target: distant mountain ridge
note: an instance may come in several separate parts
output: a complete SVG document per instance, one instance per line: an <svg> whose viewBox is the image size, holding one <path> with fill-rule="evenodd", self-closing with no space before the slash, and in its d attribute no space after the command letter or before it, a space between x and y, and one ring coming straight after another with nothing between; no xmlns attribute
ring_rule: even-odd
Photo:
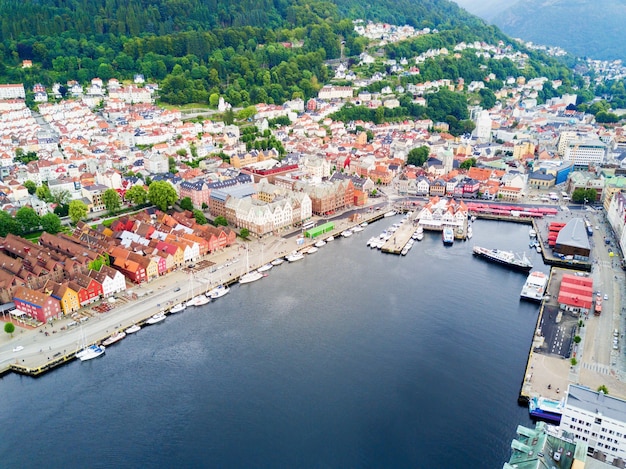
<svg viewBox="0 0 626 469"><path fill-rule="evenodd" d="M606 60L621 59L626 63L626 40L624 40L624 24L626 24L626 0L604 0L600 3L596 0L520 0L508 9L493 18L492 22L503 30L508 35L541 44L561 47L577 56Z"/></svg>

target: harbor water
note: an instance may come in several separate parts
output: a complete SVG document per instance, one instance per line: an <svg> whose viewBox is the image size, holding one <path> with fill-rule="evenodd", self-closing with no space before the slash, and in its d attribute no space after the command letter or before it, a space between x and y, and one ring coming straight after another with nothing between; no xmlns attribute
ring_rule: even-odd
<svg viewBox="0 0 626 469"><path fill-rule="evenodd" d="M427 233L405 257L383 254L366 246L366 241L400 218L394 217L368 226L363 233L333 241L301 261L274 267L266 278L251 284L233 286L229 294L204 306L169 316L166 321L143 329L108 348L104 357L87 362L74 362L37 379L8 374L0 380L0 423L4 431L0 446L3 467L93 468L106 467L337 468L499 468L510 457L510 444L518 424L531 425L527 410L516 405L539 306L518 300L526 275L472 256L472 245L526 252L539 270L548 271L538 254L528 248L528 225L482 221L475 222L472 240L444 247L440 233Z"/></svg>

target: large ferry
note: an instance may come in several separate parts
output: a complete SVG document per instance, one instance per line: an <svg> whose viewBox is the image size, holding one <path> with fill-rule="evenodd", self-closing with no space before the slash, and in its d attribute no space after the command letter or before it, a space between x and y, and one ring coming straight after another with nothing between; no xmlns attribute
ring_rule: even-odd
<svg viewBox="0 0 626 469"><path fill-rule="evenodd" d="M540 301L543 299L547 286L548 279L545 273L537 271L532 271L529 275L521 291L520 298L535 301Z"/></svg>
<svg viewBox="0 0 626 469"><path fill-rule="evenodd" d="M542 397L532 397L529 402L529 413L531 417L547 421L554 424L559 424L561 420L564 404L563 400L558 401Z"/></svg>
<svg viewBox="0 0 626 469"><path fill-rule="evenodd" d="M449 227L445 227L443 230L442 234L443 242L445 245L452 245L454 242L454 233L453 229Z"/></svg>
<svg viewBox="0 0 626 469"><path fill-rule="evenodd" d="M512 252L495 249L489 249L478 246L474 246L473 251L474 255L482 257L490 261L501 264L516 270L525 271L529 271L533 266L530 260L524 255L521 258Z"/></svg>

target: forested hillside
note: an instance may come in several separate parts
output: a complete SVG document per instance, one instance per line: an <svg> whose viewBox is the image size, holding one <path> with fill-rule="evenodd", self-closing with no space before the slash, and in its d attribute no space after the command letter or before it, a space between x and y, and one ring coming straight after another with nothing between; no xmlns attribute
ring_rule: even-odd
<svg viewBox="0 0 626 469"><path fill-rule="evenodd" d="M0 83L24 83L28 90L37 82L48 86L73 80L85 83L95 77L128 80L140 72L148 80L160 83L160 100L173 104L208 103L211 96L221 95L236 107L260 102L279 103L296 97L309 98L333 75L323 61L339 57L342 49L346 57L355 56L364 50L368 41L354 32L352 19L361 18L432 28L440 33L387 48L391 56L410 55L430 47L449 47L461 41L485 41L493 44L508 39L496 28L485 24L446 0L391 0L372 3L362 0L338 0L334 2L314 0L121 0L0 0ZM24 59L32 60L33 68L21 68ZM472 76L482 76L483 71L475 69ZM485 65L474 60L473 68ZM534 75L542 70L529 70ZM561 70L550 75L563 74Z"/></svg>

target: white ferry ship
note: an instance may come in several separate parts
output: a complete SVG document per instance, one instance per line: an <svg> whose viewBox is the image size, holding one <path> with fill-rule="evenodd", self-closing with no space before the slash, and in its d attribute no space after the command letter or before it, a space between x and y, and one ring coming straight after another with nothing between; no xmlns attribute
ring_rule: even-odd
<svg viewBox="0 0 626 469"><path fill-rule="evenodd" d="M521 291L520 298L535 301L541 301L544 297L547 286L548 279L545 273L537 271L532 271L529 275Z"/></svg>

